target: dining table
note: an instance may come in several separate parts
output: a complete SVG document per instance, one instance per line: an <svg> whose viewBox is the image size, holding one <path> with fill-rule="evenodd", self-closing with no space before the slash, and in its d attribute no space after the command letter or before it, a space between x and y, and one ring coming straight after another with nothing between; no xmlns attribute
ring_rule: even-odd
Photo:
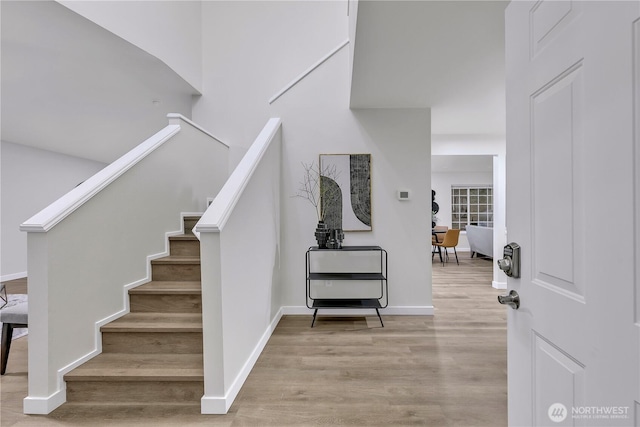
<svg viewBox="0 0 640 427"><path fill-rule="evenodd" d="M432 228L432 236L434 236L436 242L442 242L444 238L444 234L446 234L447 230L445 229L436 229ZM441 250L440 246L437 246L436 245L440 260L441 263L443 261L442 256ZM434 248L433 253L435 253L435 249Z"/></svg>

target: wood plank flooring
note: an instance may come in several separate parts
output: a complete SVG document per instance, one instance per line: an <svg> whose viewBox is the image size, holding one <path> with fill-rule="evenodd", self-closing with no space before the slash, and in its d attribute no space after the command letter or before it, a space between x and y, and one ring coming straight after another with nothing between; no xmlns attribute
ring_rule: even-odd
<svg viewBox="0 0 640 427"><path fill-rule="evenodd" d="M19 278L21 279L10 280L12 281L3 282L6 286L6 290L8 294L27 294L27 278Z"/></svg>
<svg viewBox="0 0 640 427"><path fill-rule="evenodd" d="M27 338L20 338L13 343L6 375L1 378L1 426L86 426L143 425L166 426L202 425L213 426L288 426L337 425L360 426L416 425L447 426L503 426L507 424L506 329L506 308L497 304L496 297L501 292L492 288L492 261L470 258L468 253L461 253L459 267L454 256L444 268L436 259L433 264L435 316L383 316L385 327L381 328L377 317L319 317L314 328L310 328L311 316L287 316L282 319L227 415L199 415L199 405L183 408L169 405L121 406L102 406L98 404L64 405L48 416L22 415L22 400L27 392Z"/></svg>

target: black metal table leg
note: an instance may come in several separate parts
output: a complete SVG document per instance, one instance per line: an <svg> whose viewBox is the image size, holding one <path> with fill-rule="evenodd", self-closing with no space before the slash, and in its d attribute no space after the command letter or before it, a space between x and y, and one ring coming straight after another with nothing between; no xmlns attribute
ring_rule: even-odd
<svg viewBox="0 0 640 427"><path fill-rule="evenodd" d="M318 309L315 309L313 316L312 321L311 327L313 327L315 322Z"/></svg>
<svg viewBox="0 0 640 427"><path fill-rule="evenodd" d="M376 307L376 312L379 318L380 322L382 326L383 328L384 326L384 325L380 314L378 309Z"/></svg>

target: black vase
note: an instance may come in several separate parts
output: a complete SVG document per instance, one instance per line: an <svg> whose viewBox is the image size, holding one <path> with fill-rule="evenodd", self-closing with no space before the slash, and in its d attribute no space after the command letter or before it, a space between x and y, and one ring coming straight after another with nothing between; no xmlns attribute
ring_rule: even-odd
<svg viewBox="0 0 640 427"><path fill-rule="evenodd" d="M342 229L330 229L329 236L327 244L327 249L342 249L342 242L344 238L344 234Z"/></svg>
<svg viewBox="0 0 640 427"><path fill-rule="evenodd" d="M327 249L327 242L329 238L330 231L327 225L323 221L319 221L317 227L315 231L315 237L317 242L320 249Z"/></svg>

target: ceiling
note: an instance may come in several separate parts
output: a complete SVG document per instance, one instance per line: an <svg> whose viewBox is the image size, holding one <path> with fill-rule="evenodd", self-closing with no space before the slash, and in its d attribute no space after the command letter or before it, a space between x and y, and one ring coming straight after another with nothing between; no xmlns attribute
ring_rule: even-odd
<svg viewBox="0 0 640 427"><path fill-rule="evenodd" d="M351 95L351 108L432 108L432 134L476 134L505 135L505 68L504 45L504 10L508 1L364 1L358 3L357 25Z"/></svg>
<svg viewBox="0 0 640 427"><path fill-rule="evenodd" d="M199 93L161 61L54 1L4 1L0 2L1 12L1 140L109 163L166 125L166 113L178 112L191 117L192 96ZM504 1L368 1L360 0L359 4L351 97L353 108L403 107L432 108L432 134L482 134L503 135L505 126L504 87Z"/></svg>
<svg viewBox="0 0 640 427"><path fill-rule="evenodd" d="M168 124L166 117L167 112L178 112L190 117L192 96L198 92L161 61L54 1L4 1L0 2L1 12L1 140L107 163L112 161Z"/></svg>

